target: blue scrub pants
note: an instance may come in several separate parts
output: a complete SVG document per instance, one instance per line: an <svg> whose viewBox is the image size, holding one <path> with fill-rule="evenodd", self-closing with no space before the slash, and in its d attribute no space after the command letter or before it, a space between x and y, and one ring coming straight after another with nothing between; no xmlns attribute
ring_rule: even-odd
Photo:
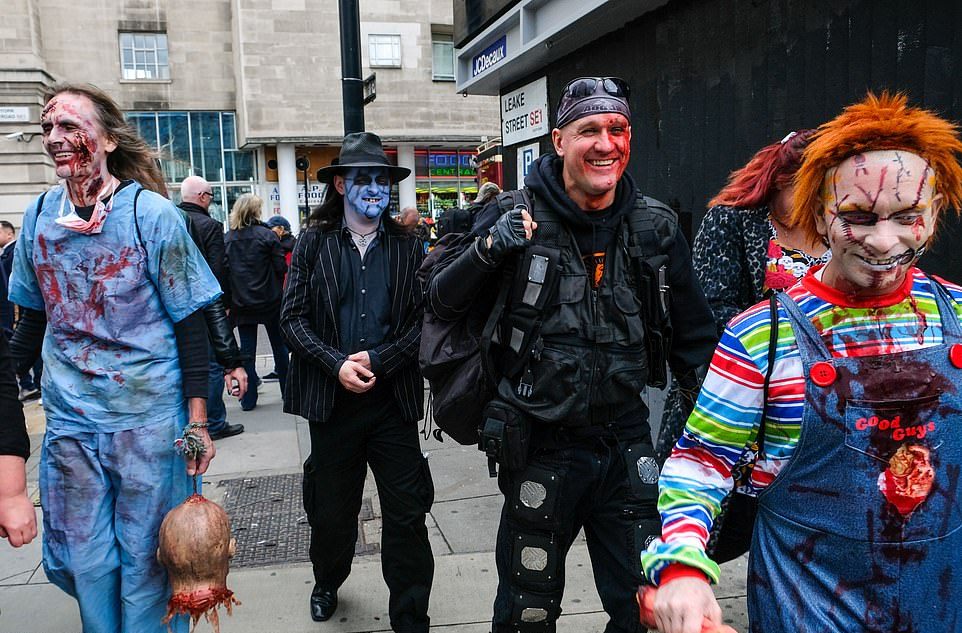
<svg viewBox="0 0 962 633"><path fill-rule="evenodd" d="M170 594L166 572L156 559L159 527L167 512L192 493L191 479L186 473L184 459L174 452L173 444L186 422L186 413L131 430L103 433L48 430L43 441L40 471L40 485L44 527L43 565L49 580L78 600L84 633L167 633L162 621ZM186 633L189 619L180 615L171 622L174 632Z"/></svg>

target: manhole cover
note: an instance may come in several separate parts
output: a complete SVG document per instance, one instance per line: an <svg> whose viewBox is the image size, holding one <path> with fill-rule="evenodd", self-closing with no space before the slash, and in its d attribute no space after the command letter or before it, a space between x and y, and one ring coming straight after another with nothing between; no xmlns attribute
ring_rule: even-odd
<svg viewBox="0 0 962 633"><path fill-rule="evenodd" d="M230 518L232 533L236 540L236 552L231 562L232 568L262 566L286 563L309 561L310 529L303 507L302 496L302 474L294 474L224 480L218 481L218 487L225 488L223 505ZM357 555L372 554L380 551L377 543L365 543L362 522L374 518L371 498L363 498L359 520L358 539L355 550Z"/></svg>

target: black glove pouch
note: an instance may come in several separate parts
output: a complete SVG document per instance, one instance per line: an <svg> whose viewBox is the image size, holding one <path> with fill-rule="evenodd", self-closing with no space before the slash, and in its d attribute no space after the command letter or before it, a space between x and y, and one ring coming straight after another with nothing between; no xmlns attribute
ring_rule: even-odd
<svg viewBox="0 0 962 633"><path fill-rule="evenodd" d="M498 400L494 400L485 407L479 432L479 449L488 456L490 477L496 476L495 462L512 471L520 470L526 466L530 441L531 430L530 421L522 412L511 406Z"/></svg>

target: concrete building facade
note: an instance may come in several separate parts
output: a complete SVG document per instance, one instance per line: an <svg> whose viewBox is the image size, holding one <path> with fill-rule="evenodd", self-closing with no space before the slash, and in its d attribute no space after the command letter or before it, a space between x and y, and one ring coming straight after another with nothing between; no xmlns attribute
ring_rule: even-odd
<svg viewBox="0 0 962 633"><path fill-rule="evenodd" d="M316 171L336 157L343 132L338 4L332 0L106 0L81 3L64 0L5 0L5 20L0 29L0 216L18 224L24 208L56 179L50 161L43 152L38 131L44 89L60 81L92 83L114 96L147 141L157 148L173 199L178 199L177 183L191 173L202 175L215 184L214 214L222 218L239 194L254 191L265 199L265 214L281 213L297 227L307 207L319 201L324 189L316 183ZM365 107L366 128L381 135L390 157L416 173L397 188L397 207L416 205L425 215L462 202L476 191L474 154L478 145L499 133L498 98L457 94L454 81L453 12L450 0L360 0L363 75L376 74L376 99Z"/></svg>

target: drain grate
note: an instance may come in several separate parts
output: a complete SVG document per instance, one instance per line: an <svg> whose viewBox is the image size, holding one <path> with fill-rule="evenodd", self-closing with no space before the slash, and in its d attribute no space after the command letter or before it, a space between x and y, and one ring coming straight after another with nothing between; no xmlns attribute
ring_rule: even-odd
<svg viewBox="0 0 962 633"><path fill-rule="evenodd" d="M232 534L236 540L236 553L230 564L233 568L250 567L309 561L310 529L303 507L302 496L302 474L293 474L223 480L218 482L218 487L225 488L223 505L231 520ZM355 551L357 555L372 554L379 551L378 544L366 544L362 522L374 518L371 498L363 498L359 520L358 540Z"/></svg>

